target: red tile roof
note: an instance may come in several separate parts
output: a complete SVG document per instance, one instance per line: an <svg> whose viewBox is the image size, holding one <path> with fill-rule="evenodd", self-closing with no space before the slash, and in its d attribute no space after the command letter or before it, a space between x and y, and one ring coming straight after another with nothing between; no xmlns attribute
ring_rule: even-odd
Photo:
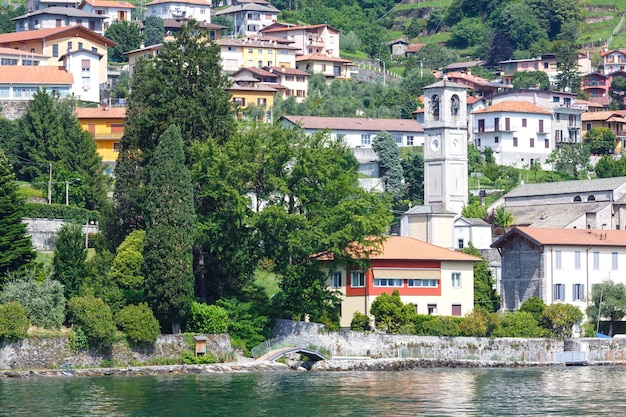
<svg viewBox="0 0 626 417"><path fill-rule="evenodd" d="M149 6L150 5L154 5L166 3L180 3L188 4L205 5L210 7L211 3L205 0L156 0L146 4Z"/></svg>
<svg viewBox="0 0 626 417"><path fill-rule="evenodd" d="M582 113L581 118L582 121L607 121L613 117L618 116L620 122L624 123L626 121L623 117L618 111L598 111L596 112L586 112Z"/></svg>
<svg viewBox="0 0 626 417"><path fill-rule="evenodd" d="M475 110L472 114L501 112L522 113L550 114L552 114L552 112L539 106L533 104L529 102L519 100L521 101L505 101L497 103L485 109Z"/></svg>
<svg viewBox="0 0 626 417"><path fill-rule="evenodd" d="M304 55L296 58L296 62L307 61L316 61L337 62L349 64L352 64L352 61L346 59L334 57L329 57L329 56L317 53L311 53L313 54Z"/></svg>
<svg viewBox="0 0 626 417"><path fill-rule="evenodd" d="M263 68L268 68L273 70L275 74L276 73L280 73L292 75L298 75L307 77L312 75L306 72L295 68L275 67L269 67L267 66Z"/></svg>
<svg viewBox="0 0 626 417"><path fill-rule="evenodd" d="M116 46L117 43L81 25L42 29L0 34L0 44L7 44L31 40L44 40L64 33L65 32L75 32L75 36L80 36L76 33L80 32L84 35L91 36L95 38L107 47Z"/></svg>
<svg viewBox="0 0 626 417"><path fill-rule="evenodd" d="M50 57L46 56L47 55L33 53L21 50L17 50L13 48L0 47L0 54L5 55L14 55L26 57L48 58Z"/></svg>
<svg viewBox="0 0 626 417"><path fill-rule="evenodd" d="M492 247L501 247L511 236L518 235L530 240L537 245L561 245L584 246L626 246L626 230L608 230L586 229L557 229L543 228L521 227L515 227L508 232L494 243Z"/></svg>
<svg viewBox="0 0 626 417"><path fill-rule="evenodd" d="M97 108L76 108L75 113L78 119L82 119L105 118L109 119L112 118L126 118L126 107L109 107L105 110L100 107Z"/></svg>
<svg viewBox="0 0 626 417"><path fill-rule="evenodd" d="M17 84L47 85L50 84L74 84L73 75L61 67L55 66L2 66L0 72L0 83L4 84L8 83Z"/></svg>
<svg viewBox="0 0 626 417"><path fill-rule="evenodd" d="M128 1L124 1L102 0L84 0L79 6L81 9L84 4L88 4L94 7L101 7L122 9L124 8L129 9L133 9L136 7Z"/></svg>
<svg viewBox="0 0 626 417"><path fill-rule="evenodd" d="M286 120L305 129L317 129L321 130L325 129L342 130L369 131L374 131L378 132L382 131L395 132L401 131L408 132L422 133L424 130L423 126L414 119L381 119L359 118L333 117L305 116L291 116L287 115L282 117Z"/></svg>
<svg viewBox="0 0 626 417"><path fill-rule="evenodd" d="M281 32L295 30L299 29L306 30L313 29L317 29L325 27L328 27L329 30L339 33L339 30L325 24L307 25L303 25L303 26L295 24L284 24L287 26L279 27L273 27L264 29L260 29L262 33Z"/></svg>

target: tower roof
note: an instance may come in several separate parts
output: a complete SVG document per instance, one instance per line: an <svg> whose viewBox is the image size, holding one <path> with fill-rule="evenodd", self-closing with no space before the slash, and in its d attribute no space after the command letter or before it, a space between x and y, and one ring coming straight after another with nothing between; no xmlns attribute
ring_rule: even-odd
<svg viewBox="0 0 626 417"><path fill-rule="evenodd" d="M462 84L451 81L444 76L445 77L441 80L433 84L423 87L424 90L435 88L453 88L466 90L467 86Z"/></svg>

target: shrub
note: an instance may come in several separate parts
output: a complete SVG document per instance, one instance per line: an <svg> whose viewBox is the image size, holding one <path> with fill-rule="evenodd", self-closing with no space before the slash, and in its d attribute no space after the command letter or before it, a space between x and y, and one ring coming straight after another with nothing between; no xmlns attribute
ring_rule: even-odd
<svg viewBox="0 0 626 417"><path fill-rule="evenodd" d="M521 337L525 338L544 337L549 336L549 332L538 324L538 323L530 312L520 311L515 312L509 312L501 314L500 320L501 324L501 328L494 333L494 336L499 337Z"/></svg>
<svg viewBox="0 0 626 417"><path fill-rule="evenodd" d="M435 336L459 336L460 332L459 325L463 318L455 317L439 316L435 316L432 320L425 322L424 327L425 334Z"/></svg>
<svg viewBox="0 0 626 417"><path fill-rule="evenodd" d="M577 307L570 304L559 303L555 304L552 304L544 310L542 318L542 325L552 333L556 337L572 336L572 327L583 320L583 316L582 311Z"/></svg>
<svg viewBox="0 0 626 417"><path fill-rule="evenodd" d="M542 318L544 310L547 306L541 298L535 296L530 298L523 302L519 309L520 312L527 312L532 314L537 323L541 323Z"/></svg>
<svg viewBox="0 0 626 417"><path fill-rule="evenodd" d="M130 305L125 307L115 315L115 320L117 325L125 334L129 342L134 345L153 345L160 333L160 327L158 321L149 307L145 302L138 305Z"/></svg>
<svg viewBox="0 0 626 417"><path fill-rule="evenodd" d="M70 348L74 353L86 351L89 349L89 344L86 336L84 332L80 327L76 326L73 330L69 335L68 340L69 338Z"/></svg>
<svg viewBox="0 0 626 417"><path fill-rule="evenodd" d="M65 308L66 300L63 294L64 290L62 285L56 280L47 279L44 281L38 281L32 273L19 280L9 282L4 285L3 290L0 294L0 303L4 303L12 301L17 301L23 306L31 322L35 326L50 329L59 329L65 320Z"/></svg>
<svg viewBox="0 0 626 417"><path fill-rule="evenodd" d="M193 302L191 306L191 313L187 325L187 331L190 332L212 334L226 333L228 330L227 321L228 323L228 316L225 309L216 305L209 305L197 302Z"/></svg>
<svg viewBox="0 0 626 417"><path fill-rule="evenodd" d="M210 353L205 353L207 354L197 356L193 353L188 351L184 351L181 356L181 360L183 364L208 364L217 363L218 361L217 357L216 357Z"/></svg>
<svg viewBox="0 0 626 417"><path fill-rule="evenodd" d="M82 224L89 220L99 221L99 213L96 211L92 211L75 206L56 204L26 203L24 206L24 217L33 218L63 219L71 221L75 221Z"/></svg>
<svg viewBox="0 0 626 417"><path fill-rule="evenodd" d="M8 342L21 340L27 337L27 332L30 325L26 311L22 305L15 301L14 301L3 304L0 305L0 340L8 341Z"/></svg>
<svg viewBox="0 0 626 417"><path fill-rule="evenodd" d="M81 297L73 297L68 303L68 316L69 322L81 328L87 338L90 347L100 348L112 346L116 338L116 327L113 320L113 316L110 307L99 298L97 298L92 295Z"/></svg>
<svg viewBox="0 0 626 417"><path fill-rule="evenodd" d="M360 312L356 311L353 316L350 326L351 330L358 331L371 331L370 320L368 316Z"/></svg>
<svg viewBox="0 0 626 417"><path fill-rule="evenodd" d="M394 290L391 295L383 293L373 301L370 311L374 317L376 327L389 333L399 333L399 329L405 325L411 323L412 319L415 315L415 311L413 306L409 304L403 304L400 297L398 290Z"/></svg>

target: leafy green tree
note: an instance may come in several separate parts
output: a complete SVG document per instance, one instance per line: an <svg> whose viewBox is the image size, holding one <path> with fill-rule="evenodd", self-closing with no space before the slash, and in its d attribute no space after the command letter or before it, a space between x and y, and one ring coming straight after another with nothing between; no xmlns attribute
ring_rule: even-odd
<svg viewBox="0 0 626 417"><path fill-rule="evenodd" d="M609 323L609 328L608 335L612 336L615 323L622 320L626 313L626 286L622 283L615 283L607 279L601 283L593 286L590 303L585 312L591 320L598 320L601 318L608 319Z"/></svg>
<svg viewBox="0 0 626 417"><path fill-rule="evenodd" d="M18 193L18 188L12 168L4 152L0 148L0 288L2 288L2 284L6 281L8 272L15 272L30 265L36 255L32 248L31 240L26 231L26 225L21 222L25 202L23 197Z"/></svg>
<svg viewBox="0 0 626 417"><path fill-rule="evenodd" d="M379 160L384 188L384 190L392 196L394 200L398 198L403 188L403 172L401 163L399 150L391 134L385 131L381 131L376 136L372 142L372 148L377 155Z"/></svg>
<svg viewBox="0 0 626 417"><path fill-rule="evenodd" d="M57 281L47 278L43 281L36 280L35 271L33 270L23 277L5 284L3 289L0 293L0 303L7 303L13 301L20 303L24 308L28 317L33 325L48 329L60 329L65 319L65 308L66 300L63 294L63 286Z"/></svg>
<svg viewBox="0 0 626 417"><path fill-rule="evenodd" d="M191 309L187 325L187 331L196 333L217 334L228 332L228 315L226 310L222 307L215 305L209 305L196 302L191 303Z"/></svg>
<svg viewBox="0 0 626 417"><path fill-rule="evenodd" d="M420 150L412 148L401 161L402 169L404 176L405 192L404 199L410 201L415 204L423 203L424 195L424 171L423 154Z"/></svg>
<svg viewBox="0 0 626 417"><path fill-rule="evenodd" d="M484 25L482 19L479 17L465 17L458 23L452 27L452 34L450 42L454 45L460 48L465 48L475 46L484 41L485 31Z"/></svg>
<svg viewBox="0 0 626 417"><path fill-rule="evenodd" d="M555 303L546 307L543 313L542 320L542 325L549 330L556 337L568 337L572 335L572 330L574 325L581 322L583 318L583 313L579 308L571 304L559 303Z"/></svg>
<svg viewBox="0 0 626 417"><path fill-rule="evenodd" d="M417 37L423 32L426 27L426 22L424 19L412 18L409 24L404 27L403 32L405 35L412 39Z"/></svg>
<svg viewBox="0 0 626 417"><path fill-rule="evenodd" d="M467 314L459 324L459 331L461 336L486 337L490 337L499 331L501 326L500 319L500 314L492 312L487 312L483 307L475 307L471 312Z"/></svg>
<svg viewBox="0 0 626 417"><path fill-rule="evenodd" d="M25 5L21 4L15 9L12 4L6 4L6 6L3 4L0 8L0 33L11 33L16 31L15 23L12 19L16 17L24 15L28 12Z"/></svg>
<svg viewBox="0 0 626 417"><path fill-rule="evenodd" d="M165 32L163 19L161 17L154 15L149 15L144 21L144 44L147 48L147 46L155 45L163 43ZM212 18L212 23L216 24L220 24L215 21L216 17Z"/></svg>
<svg viewBox="0 0 626 417"><path fill-rule="evenodd" d="M478 149L475 144L468 144L468 168L469 172L479 172L480 168L484 162L484 158Z"/></svg>
<svg viewBox="0 0 626 417"><path fill-rule="evenodd" d="M473 246L471 242L469 242L467 247L463 249L463 253L482 258L482 261L474 263L473 269L474 277L474 306L480 308L489 313L498 311L500 307L500 298L495 288L495 283L487 261L482 255L478 249Z"/></svg>
<svg viewBox="0 0 626 417"><path fill-rule="evenodd" d="M345 34L340 37L340 49L347 52L356 52L361 47L361 42L359 38L355 32L351 31Z"/></svg>
<svg viewBox="0 0 626 417"><path fill-rule="evenodd" d="M370 312L375 318L375 327L388 333L398 333L404 328L411 323L415 314L415 310L412 305L402 303L398 289L394 290L391 295L383 293L374 300L371 305Z"/></svg>
<svg viewBox="0 0 626 417"><path fill-rule="evenodd" d="M128 56L123 54L125 53L139 48L142 42L141 30L138 24L122 20L116 20L109 26L105 32L105 36L118 44L108 49L109 59L114 62L128 62Z"/></svg>
<svg viewBox="0 0 626 417"><path fill-rule="evenodd" d="M549 90L550 86L550 81L548 76L546 72L540 71L519 71L514 74L512 81L514 88L519 89L538 88L542 90Z"/></svg>
<svg viewBox="0 0 626 417"><path fill-rule="evenodd" d="M623 158L615 159L613 155L603 154L596 164L594 168L597 177L602 178L610 178L615 177L626 176L626 159Z"/></svg>
<svg viewBox="0 0 626 417"><path fill-rule="evenodd" d="M471 218L486 219L487 217L487 210L485 206L481 204L479 200L474 200L468 205L464 206L461 213L463 217L467 218Z"/></svg>
<svg viewBox="0 0 626 417"><path fill-rule="evenodd" d="M535 296L529 298L520 305L519 311L524 312L530 313L533 317L537 323L541 323L542 317L543 317L543 313L547 306L541 298Z"/></svg>
<svg viewBox="0 0 626 417"><path fill-rule="evenodd" d="M371 330L370 322L370 318L365 314L356 311L353 316L353 318L351 322L350 329L354 331L359 331L363 332Z"/></svg>
<svg viewBox="0 0 626 417"><path fill-rule="evenodd" d="M0 149L4 150L5 154L12 155L16 155L16 149L17 145L16 141L17 131L17 121L8 120L0 115Z"/></svg>
<svg viewBox="0 0 626 417"><path fill-rule="evenodd" d="M233 18L229 16L219 15L217 16L211 16L211 23L214 24L223 26L227 29L222 30L226 32L225 34L230 35L234 35L234 25Z"/></svg>
<svg viewBox="0 0 626 417"><path fill-rule="evenodd" d="M88 294L87 296L71 298L68 302L67 311L69 322L81 331L86 337L90 347L99 348L109 348L116 340L117 331L112 313L109 306L100 299Z"/></svg>
<svg viewBox="0 0 626 417"><path fill-rule="evenodd" d="M194 213L191 177L184 163L184 152L179 127L173 126L164 132L154 154L147 189L146 224L146 235L144 241L144 270L147 298L156 316L163 325L169 324L174 334L180 333L180 325L189 312L193 296L194 279L192 261L192 251L194 224Z"/></svg>
<svg viewBox="0 0 626 417"><path fill-rule="evenodd" d="M519 337L528 338L545 337L550 334L546 329L540 326L531 313L522 311L521 311L503 313L500 318L501 327L492 335L496 337Z"/></svg>
<svg viewBox="0 0 626 417"><path fill-rule="evenodd" d="M229 335L234 347L241 349L247 353L253 348L269 338L271 334L269 307L269 300L264 294L261 296L257 296L247 300L239 300L233 297L226 299L221 299L217 301L217 305L226 311L228 318L227 326Z"/></svg>
<svg viewBox="0 0 626 417"><path fill-rule="evenodd" d="M67 300L79 294L80 287L87 274L86 260L87 258L87 250L85 247L85 239L80 225L74 224L64 224L57 233L56 245L52 264L53 266L53 273L52 278L60 282L64 287L64 295Z"/></svg>
<svg viewBox="0 0 626 417"><path fill-rule="evenodd" d="M22 305L15 301L12 301L5 304L0 304L0 340L8 342L14 342L26 338L28 329L30 326L26 311Z"/></svg>
<svg viewBox="0 0 626 417"><path fill-rule="evenodd" d="M616 145L617 135L609 128L603 127L601 128L595 128L588 130L584 137L585 144L588 144L590 152L593 154L610 154L614 153Z"/></svg>
<svg viewBox="0 0 626 417"><path fill-rule="evenodd" d="M144 283L143 268L144 260L143 256L144 246L144 241L146 232L142 230L138 230L129 234L121 245L118 247L110 269L110 277L123 292L126 304L136 304L144 299Z"/></svg>
<svg viewBox="0 0 626 417"><path fill-rule="evenodd" d="M141 303L137 305L127 305L115 315L115 322L126 336L128 340L132 345L143 346L149 346L154 345L160 333L160 327L158 321L154 316L152 311L146 303Z"/></svg>
<svg viewBox="0 0 626 417"><path fill-rule="evenodd" d="M580 23L577 21L571 21L565 24L558 36L558 40L554 42L554 48L557 61L557 77L556 88L560 90L570 91L574 93L579 93L581 89L581 80L577 58L578 58L578 46L576 42L580 34Z"/></svg>
<svg viewBox="0 0 626 417"><path fill-rule="evenodd" d="M488 41L485 52L487 57L488 64L494 66L499 64L499 62L511 59L515 48L508 34L503 30L497 29L499 30L491 29L487 37Z"/></svg>
<svg viewBox="0 0 626 417"><path fill-rule="evenodd" d="M519 50L527 50L535 43L547 38L546 32L541 26L537 18L530 7L526 3L520 2L509 2L496 12L490 15L490 19L496 28L506 34L514 49Z"/></svg>
<svg viewBox="0 0 626 417"><path fill-rule="evenodd" d="M493 222L494 226L507 227L511 226L514 222L514 218L512 213L506 209L505 205L500 205L502 206L497 207L494 214Z"/></svg>
<svg viewBox="0 0 626 417"><path fill-rule="evenodd" d="M581 144L575 144L568 146L562 146L561 148L553 150L546 162L554 164L554 168L558 171L566 172L572 175L575 179L579 179L582 175L586 174L589 169L589 161L591 154L589 146L583 143Z"/></svg>

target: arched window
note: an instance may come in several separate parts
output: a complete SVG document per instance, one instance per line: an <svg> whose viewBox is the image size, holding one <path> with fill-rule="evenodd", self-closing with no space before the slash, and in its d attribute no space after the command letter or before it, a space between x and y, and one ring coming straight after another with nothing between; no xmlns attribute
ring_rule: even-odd
<svg viewBox="0 0 626 417"><path fill-rule="evenodd" d="M581 202L582 200L580 196L575 196L573 200L575 202Z"/></svg>
<svg viewBox="0 0 626 417"><path fill-rule="evenodd" d="M591 196L588 196L587 201L589 202L593 201L596 201L595 197L593 195L589 195Z"/></svg>
<svg viewBox="0 0 626 417"><path fill-rule="evenodd" d="M459 114L460 106L460 100L458 95L454 94L451 98L451 114L453 115L457 115Z"/></svg>
<svg viewBox="0 0 626 417"><path fill-rule="evenodd" d="M440 100L438 95L433 95L431 99L431 113L433 117L434 120L439 120L440 108Z"/></svg>

